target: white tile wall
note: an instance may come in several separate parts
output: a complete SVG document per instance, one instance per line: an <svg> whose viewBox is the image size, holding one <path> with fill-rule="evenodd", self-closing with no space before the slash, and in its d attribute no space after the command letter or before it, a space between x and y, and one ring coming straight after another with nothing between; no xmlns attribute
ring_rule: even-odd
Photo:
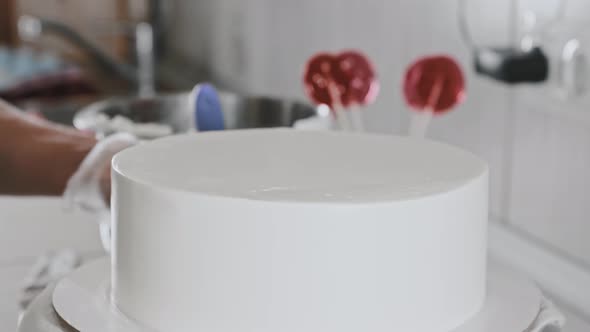
<svg viewBox="0 0 590 332"><path fill-rule="evenodd" d="M409 118L400 94L400 81L406 64L420 54L435 52L448 53L458 58L468 73L468 101L451 114L434 122L430 133L432 137L461 146L485 158L491 166L491 211L497 219L510 223L583 266L590 265L590 218L590 201L587 194L590 187L590 114L579 113L572 117L558 114L572 108L572 104L553 99L554 93L547 89L510 89L471 74L471 61L468 51L459 38L455 20L456 0L437 1L431 0L298 0L226 0L206 1L177 0L175 6L181 17L174 22L175 48L201 64L209 65L212 77L223 85L239 91L303 98L300 80L302 65L308 56L319 50L337 50L350 47L361 48L375 61L382 84L382 92L377 102L366 111L367 127L374 131L404 133ZM469 21L473 34L480 43L497 44L511 42L519 29L516 8L531 8L543 20L552 16L559 0L522 0L519 5L513 0L468 0ZM568 0L567 18L588 29L584 32L575 31L577 36L586 34L590 45L590 21L587 17L590 2L583 0ZM576 107L583 110L590 106L590 96L587 103L579 101ZM194 33L205 29L203 34Z"/></svg>
<svg viewBox="0 0 590 332"><path fill-rule="evenodd" d="M590 264L590 243L588 239L590 235L590 206L588 198L590 187L590 126L562 117L557 114L547 113L532 105L520 104L524 106L516 112L515 133L512 169L512 200L508 217L514 224L574 257Z"/></svg>
<svg viewBox="0 0 590 332"><path fill-rule="evenodd" d="M512 200L507 218L515 225L586 266L590 268L590 245L587 240L590 235L588 194L590 186L590 113L586 112L590 104L590 93L575 100L565 100L560 98L553 85L540 88L521 89L515 101L515 131L513 143L511 171L513 180L511 184ZM590 2L582 0L571 0L566 3L566 16L564 21L554 27L549 47L555 56L555 50L568 39L574 37L580 39L587 51L590 52L590 22L586 14L590 8ZM537 3L529 0L524 2L538 9L539 13L549 16L559 2L558 0L544 0Z"/></svg>
<svg viewBox="0 0 590 332"><path fill-rule="evenodd" d="M511 201L505 218L518 227L584 266L590 269L590 245L588 241L590 234L588 194L590 186L590 113L586 112L590 104L590 93L575 100L567 100L560 98L554 83L540 87L532 87L519 89L513 105L515 116L510 165L511 182L508 190L511 194ZM579 38L588 52L590 52L590 22L586 14L590 8L590 2L582 0L565 1L565 19L553 27L549 35L547 47L555 60L557 50L569 38ZM542 17L550 17L559 4L560 0L547 0L539 1L527 0L520 3L521 7L530 6Z"/></svg>

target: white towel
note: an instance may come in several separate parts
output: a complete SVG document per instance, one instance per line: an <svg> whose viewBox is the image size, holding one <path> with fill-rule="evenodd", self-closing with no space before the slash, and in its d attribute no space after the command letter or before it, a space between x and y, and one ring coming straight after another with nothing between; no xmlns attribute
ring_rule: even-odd
<svg viewBox="0 0 590 332"><path fill-rule="evenodd" d="M99 225L101 239L104 249L108 252L110 249L110 213L108 205L104 200L99 183L101 174L106 164L110 162L113 156L120 151L139 142L135 136L127 133L119 133L107 137L97 143L82 162L77 170L71 177L66 186L63 197L66 208L76 208L85 211L94 215Z"/></svg>
<svg viewBox="0 0 590 332"><path fill-rule="evenodd" d="M104 201L100 188L99 181L105 166L109 163L115 154L124 149L137 143L139 141L134 136L127 133L120 133L109 136L98 142L85 158L76 171L70 178L66 186L63 196L66 207L71 208L75 207L92 213L101 212L108 208L108 204Z"/></svg>
<svg viewBox="0 0 590 332"><path fill-rule="evenodd" d="M531 325L525 332L561 332L566 320L565 317L551 301L544 297L543 298L541 304L539 313Z"/></svg>

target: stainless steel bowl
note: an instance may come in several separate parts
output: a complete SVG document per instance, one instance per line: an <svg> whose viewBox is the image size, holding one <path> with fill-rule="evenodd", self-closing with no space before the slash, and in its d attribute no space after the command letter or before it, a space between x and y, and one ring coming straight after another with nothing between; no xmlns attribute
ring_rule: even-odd
<svg viewBox="0 0 590 332"><path fill-rule="evenodd" d="M129 97L109 99L92 104L79 111L75 116L73 122L75 127L79 129L88 129L93 127L99 117L106 116L110 118L121 115L137 123L151 123L170 125L174 133L186 132L193 128L193 110L189 101L190 93L178 93L180 94L161 95L150 98ZM298 120L308 118L318 114L318 109L313 106L296 101L254 96L243 96L226 92L218 92L226 129L260 128L269 127L290 127Z"/></svg>

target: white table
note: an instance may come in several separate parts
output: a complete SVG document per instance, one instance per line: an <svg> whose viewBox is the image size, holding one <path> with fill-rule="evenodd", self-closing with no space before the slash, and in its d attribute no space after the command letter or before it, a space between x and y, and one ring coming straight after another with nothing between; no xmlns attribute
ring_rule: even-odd
<svg viewBox="0 0 590 332"><path fill-rule="evenodd" d="M88 216L78 213L69 213L63 210L61 200L54 198L45 198L41 197L29 198L0 196L0 331L15 331L18 314L18 298L23 278L37 257L48 251L69 248L74 249L84 255L96 255L101 251L101 247L96 224Z"/></svg>

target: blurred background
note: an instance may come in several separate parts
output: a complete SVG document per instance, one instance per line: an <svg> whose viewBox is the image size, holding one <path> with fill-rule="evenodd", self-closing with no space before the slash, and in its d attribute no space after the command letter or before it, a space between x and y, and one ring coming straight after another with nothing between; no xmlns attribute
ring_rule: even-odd
<svg viewBox="0 0 590 332"><path fill-rule="evenodd" d="M305 100L301 79L304 61L319 50L361 49L374 61L381 84L381 95L365 112L366 128L374 132L404 134L410 117L401 92L401 80L408 64L421 55L444 52L459 60L467 76L467 100L458 109L433 122L429 136L464 148L486 159L491 167L490 254L530 275L563 307L569 317L568 332L590 331L590 125L590 92L586 88L586 52L590 52L590 3L584 0L469 0L463 8L465 22L474 43L487 46L518 47L529 37L542 47L550 68L547 79L533 84L508 84L473 71L474 49L459 31L459 1L411 0L170 0L0 0L0 96L41 117L71 125L75 113L90 103L114 96L189 91L196 82L210 81L222 89L243 94L256 94ZM101 251L95 224L80 214L64 214L57 198L0 197L0 330L12 330L16 320L18 291L28 267L40 253L70 247L91 256Z"/></svg>

